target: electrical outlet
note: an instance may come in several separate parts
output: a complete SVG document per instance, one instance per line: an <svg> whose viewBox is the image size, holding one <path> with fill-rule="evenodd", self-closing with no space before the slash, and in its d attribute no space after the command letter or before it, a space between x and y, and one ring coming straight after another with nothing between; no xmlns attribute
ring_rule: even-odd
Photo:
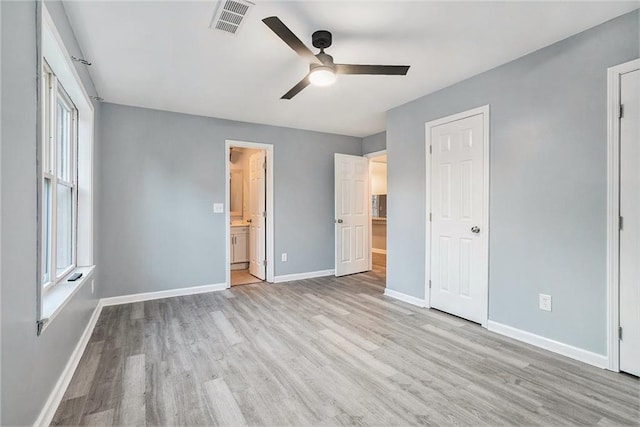
<svg viewBox="0 0 640 427"><path fill-rule="evenodd" d="M287 258L287 253L282 253L281 256L281 261L283 262L287 262L288 256Z"/></svg>
<svg viewBox="0 0 640 427"><path fill-rule="evenodd" d="M91 280L91 293L94 294L95 290L94 284L94 280Z"/></svg>
<svg viewBox="0 0 640 427"><path fill-rule="evenodd" d="M216 213L223 213L224 211L224 204L222 203L213 203L213 212Z"/></svg>
<svg viewBox="0 0 640 427"><path fill-rule="evenodd" d="M539 308L544 311L552 311L552 297L549 295L543 294L539 294Z"/></svg>

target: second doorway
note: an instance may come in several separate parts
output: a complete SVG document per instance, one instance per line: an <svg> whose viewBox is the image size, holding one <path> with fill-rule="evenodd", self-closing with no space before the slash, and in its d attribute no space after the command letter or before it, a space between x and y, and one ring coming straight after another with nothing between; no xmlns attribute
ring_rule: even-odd
<svg viewBox="0 0 640 427"><path fill-rule="evenodd" d="M229 174L230 258L230 285L234 286L255 283L260 283L266 280L266 229L267 183L266 175L267 165L267 155L266 150L243 147L230 146L229 151Z"/></svg>

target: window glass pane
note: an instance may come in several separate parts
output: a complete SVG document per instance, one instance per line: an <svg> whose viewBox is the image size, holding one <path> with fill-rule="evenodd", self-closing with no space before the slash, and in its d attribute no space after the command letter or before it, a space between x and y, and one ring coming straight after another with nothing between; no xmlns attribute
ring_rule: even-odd
<svg viewBox="0 0 640 427"><path fill-rule="evenodd" d="M70 160L71 146L70 111L62 99L58 98L57 105L56 129L57 151L57 177L66 181L70 181Z"/></svg>
<svg viewBox="0 0 640 427"><path fill-rule="evenodd" d="M44 112L44 154L44 160L43 164L44 172L49 173L53 172L53 160L55 157L55 153L53 153L53 142L52 133L53 129L52 125L51 98L50 81L51 83L51 74L47 73L44 77L43 82L44 104L43 108Z"/></svg>
<svg viewBox="0 0 640 427"><path fill-rule="evenodd" d="M57 184L57 213L56 248L56 275L58 276L72 264L73 256L72 248L73 236L73 195L72 188L62 184Z"/></svg>
<svg viewBox="0 0 640 427"><path fill-rule="evenodd" d="M46 167L48 173L52 174L54 169L55 164L56 154L54 151L54 140L53 136L55 131L52 124L53 121L51 113L48 118L48 125L49 127L47 135L47 141L45 142L47 145L47 156ZM51 108L48 109L51 110Z"/></svg>
<svg viewBox="0 0 640 427"><path fill-rule="evenodd" d="M45 284L51 281L51 276L50 272L51 264L51 234L52 226L51 222L52 220L51 210L52 206L51 201L51 180L46 178L44 180L43 199L42 212L43 210L42 221L43 234L42 249L42 284Z"/></svg>
<svg viewBox="0 0 640 427"><path fill-rule="evenodd" d="M56 132L55 137L57 142L56 165L57 176L61 177L63 173L63 160L64 156L62 154L64 150L64 108L59 98L56 107L56 123L55 130Z"/></svg>

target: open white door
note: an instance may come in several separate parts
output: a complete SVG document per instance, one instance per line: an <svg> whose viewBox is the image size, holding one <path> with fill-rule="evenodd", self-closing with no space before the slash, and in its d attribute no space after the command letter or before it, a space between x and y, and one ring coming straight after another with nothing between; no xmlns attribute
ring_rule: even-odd
<svg viewBox="0 0 640 427"><path fill-rule="evenodd" d="M340 154L335 154L335 275L340 276L368 271L370 266L369 242L370 230L369 169L369 159L362 157Z"/></svg>
<svg viewBox="0 0 640 427"><path fill-rule="evenodd" d="M640 69L620 75L620 100L624 110L620 122L620 215L622 219L620 230L620 251L619 278L620 282L619 303L619 319L621 330L619 353L619 369L640 377L640 190Z"/></svg>
<svg viewBox="0 0 640 427"><path fill-rule="evenodd" d="M431 264L430 277L431 283L430 306L478 323L484 323L487 291L487 272L488 264L487 247L486 212L488 202L484 200L485 160L484 114L480 113L430 127L431 159L431 183L430 187L431 207Z"/></svg>
<svg viewBox="0 0 640 427"><path fill-rule="evenodd" d="M250 156L249 186L249 203L250 221L249 234L250 244L250 263L249 268L250 274L262 280L266 279L266 219L265 210L266 158L264 150Z"/></svg>

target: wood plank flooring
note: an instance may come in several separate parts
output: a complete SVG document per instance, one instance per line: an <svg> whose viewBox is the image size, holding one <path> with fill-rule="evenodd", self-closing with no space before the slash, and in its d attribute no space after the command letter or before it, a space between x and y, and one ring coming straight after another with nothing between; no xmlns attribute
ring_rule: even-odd
<svg viewBox="0 0 640 427"><path fill-rule="evenodd" d="M256 283L263 283L260 279L250 274L248 269L244 270L231 270L230 273L231 286L235 286Z"/></svg>
<svg viewBox="0 0 640 427"><path fill-rule="evenodd" d="M54 425L192 425L255 426L416 425L638 425L640 418L640 384L637 378L598 369L486 331L479 326L433 310L421 309L383 296L384 270L340 278L329 277L278 284L245 285L219 292L129 304L105 308L54 419Z"/></svg>

